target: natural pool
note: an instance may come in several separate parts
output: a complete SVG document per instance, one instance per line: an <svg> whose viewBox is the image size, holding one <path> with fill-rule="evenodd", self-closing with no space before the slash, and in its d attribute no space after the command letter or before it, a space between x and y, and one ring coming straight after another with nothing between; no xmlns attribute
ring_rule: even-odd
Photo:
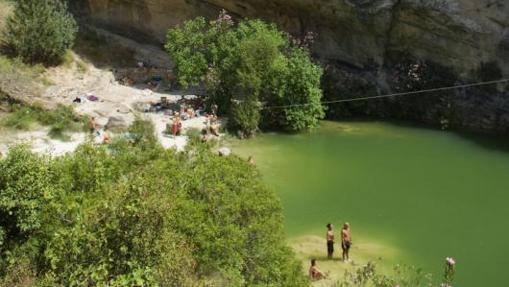
<svg viewBox="0 0 509 287"><path fill-rule="evenodd" d="M396 247L399 251L397 258L387 258L386 263L391 264L403 262L423 267L427 271L441 275L445 256L454 256L458 262L455 286L507 286L505 274L509 259L509 142L502 139L461 135L449 132L383 123L341 123L323 122L321 128L311 133L294 135L266 134L251 140L232 143L234 151L246 157L252 154L268 185L275 189L281 199L284 209L286 228L290 239L309 234L323 236L326 222L334 222L338 228L343 221L349 221L357 238Z"/></svg>

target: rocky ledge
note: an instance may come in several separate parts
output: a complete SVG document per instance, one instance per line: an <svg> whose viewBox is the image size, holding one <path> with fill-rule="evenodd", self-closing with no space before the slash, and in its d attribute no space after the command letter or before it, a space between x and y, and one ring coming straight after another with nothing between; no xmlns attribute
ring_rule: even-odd
<svg viewBox="0 0 509 287"><path fill-rule="evenodd" d="M440 68L433 71L446 71L444 77L453 75L454 80L443 82L439 84L461 83L486 79L509 77L509 3L505 0L264 0L82 0L90 22L142 41L163 43L167 29L195 16L215 17L222 8L238 17L261 18L274 22L296 37L302 37L309 31L317 34L312 54L327 67L328 79L334 82L326 83L326 96L330 98L347 97L336 84L351 80L356 83L366 83L361 88L380 93L399 91L391 78L401 65L409 61L418 64L426 63ZM444 100L440 97L430 106L415 107L416 102L406 101L407 107L417 114L417 120L439 124L445 120L460 128L494 131L509 131L507 86L499 86L494 89L458 91L454 100ZM385 109L372 114L382 114L389 117L394 106L387 103L377 108ZM492 66L492 77L478 76L487 65ZM367 110L347 108L349 113L355 115L370 114ZM330 107L330 116L339 115L337 107ZM434 111L454 110L450 113L441 112L439 117Z"/></svg>

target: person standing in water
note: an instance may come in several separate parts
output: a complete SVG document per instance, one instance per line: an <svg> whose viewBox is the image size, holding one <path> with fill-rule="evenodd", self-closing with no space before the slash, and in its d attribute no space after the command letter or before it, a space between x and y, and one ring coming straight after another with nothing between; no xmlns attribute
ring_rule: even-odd
<svg viewBox="0 0 509 287"><path fill-rule="evenodd" d="M326 237L327 243L327 249L328 259L332 259L334 251L334 234L332 229L333 227L331 223L329 223L326 225L327 229Z"/></svg>
<svg viewBox="0 0 509 287"><path fill-rule="evenodd" d="M348 222L344 224L341 232L342 244L341 243L343 253L342 254L342 258L344 262L350 261L349 260L349 251L352 243L351 236L350 226Z"/></svg>

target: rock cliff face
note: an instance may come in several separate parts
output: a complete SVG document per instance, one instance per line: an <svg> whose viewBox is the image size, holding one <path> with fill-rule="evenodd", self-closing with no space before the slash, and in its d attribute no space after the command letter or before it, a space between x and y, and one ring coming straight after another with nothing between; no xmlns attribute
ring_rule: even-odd
<svg viewBox="0 0 509 287"><path fill-rule="evenodd" d="M429 61L451 70L460 79L467 81L474 80L476 71L485 63L496 66L502 76L509 77L509 1L505 0L85 0L92 22L135 38L163 42L168 28L196 16L215 17L220 9L225 9L237 17L261 18L277 23L280 27L298 38L310 31L318 34L313 50L313 55L326 65L376 84L379 93L392 90L387 71L401 56L418 61ZM500 129L499 123L484 121L482 129ZM509 115L509 100L502 104ZM460 125L470 127L480 125L476 123L466 123ZM329 97L335 97L334 91L326 91ZM507 89L499 86L498 95ZM509 130L509 121L503 129ZM459 113L473 114L463 110ZM479 118L487 118L483 113ZM457 107L471 106L462 104Z"/></svg>
<svg viewBox="0 0 509 287"><path fill-rule="evenodd" d="M361 68L373 63L382 64L388 51L410 51L414 56L432 60L445 66L452 66L460 73L466 73L475 68L482 62L496 61L504 70L505 75L509 73L509 2L505 0L87 0L93 20L138 37L149 36L162 42L167 29L185 20L198 15L213 17L223 8L234 14L244 17L260 17L274 22L298 37L309 31L316 32L318 37L315 47L316 55L323 59L341 61Z"/></svg>

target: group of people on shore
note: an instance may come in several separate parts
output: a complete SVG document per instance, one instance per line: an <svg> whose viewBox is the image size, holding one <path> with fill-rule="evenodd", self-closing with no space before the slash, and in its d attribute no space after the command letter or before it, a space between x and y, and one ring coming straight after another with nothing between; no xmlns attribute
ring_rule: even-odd
<svg viewBox="0 0 509 287"><path fill-rule="evenodd" d="M217 114L217 105L212 105L211 109L212 113L209 114L205 112L205 108L201 107L197 109L193 109L192 107L188 107L182 106L180 112L175 112L172 119L171 127L168 128L173 136L180 136L182 133L182 121L183 121L203 116L205 117L204 127L201 132L202 136L202 141L208 141L210 134L217 137L219 136L219 122Z"/></svg>
<svg viewBox="0 0 509 287"><path fill-rule="evenodd" d="M347 222L343 224L341 232L341 238L342 260L344 262L350 262L349 252L352 244L352 239L351 235L350 224ZM326 226L327 230L326 234L327 250L327 255L328 259L333 259L334 251L335 237L332 224L328 223ZM311 265L309 271L309 277L313 280L318 280L326 278L326 274L321 271L318 267L316 263L316 259L311 259Z"/></svg>

